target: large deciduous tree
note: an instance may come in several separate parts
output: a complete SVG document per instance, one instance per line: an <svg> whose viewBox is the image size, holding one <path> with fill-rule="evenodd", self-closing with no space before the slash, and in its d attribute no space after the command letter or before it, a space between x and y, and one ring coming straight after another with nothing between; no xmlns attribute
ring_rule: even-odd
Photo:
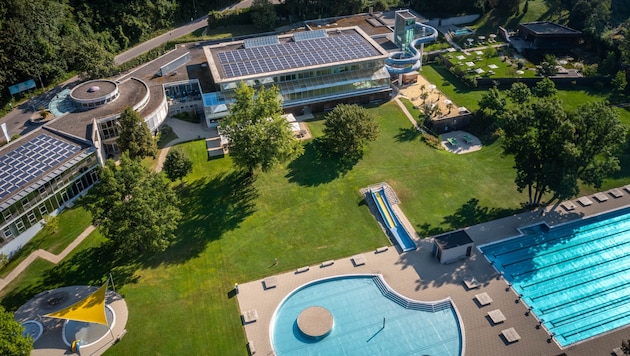
<svg viewBox="0 0 630 356"><path fill-rule="evenodd" d="M260 29L266 31L272 30L274 27L276 22L277 16L274 6L269 0L254 0L251 5L250 10L252 21L253 24Z"/></svg>
<svg viewBox="0 0 630 356"><path fill-rule="evenodd" d="M127 151L132 159L138 157L143 158L149 156L155 158L157 153L157 145L148 127L140 115L131 107L127 107L120 116L119 121L119 135L117 142L119 149L123 152Z"/></svg>
<svg viewBox="0 0 630 356"><path fill-rule="evenodd" d="M185 153L177 149L170 149L166 157L164 162L163 169L165 173L169 180L174 181L178 179L181 181L186 175L192 171L192 161L187 157Z"/></svg>
<svg viewBox="0 0 630 356"><path fill-rule="evenodd" d="M376 140L379 133L379 129L378 124L369 112L365 108L355 105L340 104L335 107L335 109L326 115L323 142L327 150L332 153L344 155L351 155L360 154L367 142Z"/></svg>
<svg viewBox="0 0 630 356"><path fill-rule="evenodd" d="M182 216L178 206L179 202L178 198L162 175L150 171L143 167L139 160L130 158L127 153L122 153L119 166L112 160L108 160L100 172L101 182L91 190L88 200L88 209L92 214L94 224L98 225L104 236L115 244L120 253L133 253L139 251L160 251L166 249L174 237L174 232Z"/></svg>
<svg viewBox="0 0 630 356"><path fill-rule="evenodd" d="M517 105L502 117L502 126L505 132L503 147L505 153L514 155L517 176L515 181L520 192L527 189L529 197L528 204L532 206L540 205L545 194L552 193L551 197L548 201L573 197L579 193L579 182L599 188L605 177L620 168L616 153L621 144L625 143L626 131L616 113L607 103L601 102L588 103L571 112L563 110L561 101L554 97L545 97L537 100L530 104Z"/></svg>
<svg viewBox="0 0 630 356"><path fill-rule="evenodd" d="M296 140L287 122L282 116L282 106L278 88L274 86L267 89L263 87L257 91L241 82L235 92L235 102L230 107L230 114L222 121L221 128L222 132L228 139L229 154L232 158L235 165L247 170L252 175L257 168L266 171L278 164L297 157L303 153L303 148L300 142Z"/></svg>
<svg viewBox="0 0 630 356"><path fill-rule="evenodd" d="M31 337L27 336L23 336L24 329L21 324L14 319L13 314L5 310L3 306L0 305L0 355L15 356L30 355L33 345L33 341Z"/></svg>

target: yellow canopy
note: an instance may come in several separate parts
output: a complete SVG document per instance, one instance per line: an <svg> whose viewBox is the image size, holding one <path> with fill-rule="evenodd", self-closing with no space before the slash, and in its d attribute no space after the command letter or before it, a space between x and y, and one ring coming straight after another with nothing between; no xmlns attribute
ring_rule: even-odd
<svg viewBox="0 0 630 356"><path fill-rule="evenodd" d="M107 288L107 283L106 283L96 291L85 298L61 310L46 315L44 316L55 318L86 322L108 325L105 312L105 295Z"/></svg>

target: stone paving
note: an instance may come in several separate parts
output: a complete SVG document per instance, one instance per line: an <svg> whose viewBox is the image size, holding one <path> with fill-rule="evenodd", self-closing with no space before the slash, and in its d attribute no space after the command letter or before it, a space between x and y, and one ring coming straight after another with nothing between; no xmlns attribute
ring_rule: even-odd
<svg viewBox="0 0 630 356"><path fill-rule="evenodd" d="M296 288L314 280L340 275L355 274L381 274L387 283L400 294L412 299L428 301L451 298L461 318L465 355L610 355L612 350L620 345L622 339L628 336L627 328L622 328L587 341L562 349L556 343L539 324L535 316L530 313L508 285L476 248L470 258L448 265L442 265L431 255L432 239L425 239L418 242L418 247L416 251L399 254L393 246L381 254L374 251L363 252L367 263L355 267L350 257L339 259L331 265L314 265L304 272L288 271L275 276L274 287L265 289L262 279L239 285L238 301L241 312L256 310L258 319L244 326L248 341L252 342L257 354L269 355L273 353L270 338L270 324L275 310L285 297ZM569 211L560 204L470 227L465 229L477 246L519 235L518 228L542 222L554 225L630 206L630 188L604 192L610 199L600 202L591 195L592 205L582 207L575 198L575 208ZM508 343L501 331L511 328L521 337L519 341ZM503 322L494 325L488 313L498 308L505 318ZM482 307L476 300L475 295L486 292L493 301L488 305ZM462 282L473 277L480 287L468 290ZM615 199L618 191L623 194Z"/></svg>

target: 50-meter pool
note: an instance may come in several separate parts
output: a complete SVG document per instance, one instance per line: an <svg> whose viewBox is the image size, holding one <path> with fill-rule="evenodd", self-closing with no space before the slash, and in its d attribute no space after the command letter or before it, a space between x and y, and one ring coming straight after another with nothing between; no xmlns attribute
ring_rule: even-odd
<svg viewBox="0 0 630 356"><path fill-rule="evenodd" d="M387 288L379 276L346 276L318 281L305 285L291 293L276 310L270 328L271 341L277 355L436 355L453 356L460 355L462 351L462 340L459 323L455 310L449 300L437 303L434 308L422 303L411 303L397 295L384 296ZM312 306L321 306L331 312L335 324L329 335L320 340L308 339L297 327L297 319L302 310Z"/></svg>
<svg viewBox="0 0 630 356"><path fill-rule="evenodd" d="M626 209L549 229L543 224L523 230L523 236L480 247L484 254L504 276L535 314L555 337L559 344L564 347L626 325L630 323L630 294L627 289L630 282L630 210Z"/></svg>

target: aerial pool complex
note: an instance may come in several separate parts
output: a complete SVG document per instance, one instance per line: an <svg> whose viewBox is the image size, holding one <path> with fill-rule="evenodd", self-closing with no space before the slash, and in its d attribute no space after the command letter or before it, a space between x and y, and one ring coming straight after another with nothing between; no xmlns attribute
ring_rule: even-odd
<svg viewBox="0 0 630 356"><path fill-rule="evenodd" d="M287 296L275 311L270 327L270 337L276 355L376 355L380 354L395 355L437 355L454 356L463 354L463 335L456 309L450 299L433 302L421 302L408 299L394 292L379 275L353 275L323 279L309 283L295 290ZM301 319L312 311L321 312L322 321L330 330L315 337L310 336L302 330L304 326Z"/></svg>
<svg viewBox="0 0 630 356"><path fill-rule="evenodd" d="M512 286L562 348L630 324L630 294L627 289L630 284L630 209L625 209L550 228L544 224L522 229L522 236L479 247L487 258Z"/></svg>

